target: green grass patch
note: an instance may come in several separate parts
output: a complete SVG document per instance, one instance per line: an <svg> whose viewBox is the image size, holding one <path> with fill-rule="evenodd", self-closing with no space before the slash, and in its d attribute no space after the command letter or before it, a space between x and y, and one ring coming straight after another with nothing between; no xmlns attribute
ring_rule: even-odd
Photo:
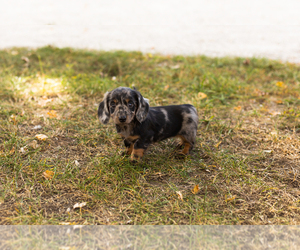
<svg viewBox="0 0 300 250"><path fill-rule="evenodd" d="M300 65L255 58L211 58L203 56L165 56L122 51L110 52L79 50L68 48L43 47L38 49L14 48L0 51L0 224L7 224L154 224L299 224L299 181L300 145L299 141L300 125ZM112 123L104 126L97 119L97 108L105 93L119 86L136 87L150 102L150 106L190 103L198 109L200 120L196 145L191 155L183 159L176 157L176 140L171 139L152 145L147 152L142 162L134 165L122 154L124 146ZM36 134L43 134L48 137L44 140L37 140ZM73 208L76 203L84 203L81 208ZM200 190L192 192L197 184Z"/></svg>

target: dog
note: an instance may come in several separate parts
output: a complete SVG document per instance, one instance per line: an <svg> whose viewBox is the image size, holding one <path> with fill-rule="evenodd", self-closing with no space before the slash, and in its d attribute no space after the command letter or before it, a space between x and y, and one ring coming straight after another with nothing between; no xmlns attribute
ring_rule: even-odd
<svg viewBox="0 0 300 250"><path fill-rule="evenodd" d="M195 143L198 124L198 115L195 107L189 104L152 107L150 107L148 100L141 95L137 90L126 87L118 87L110 92L106 92L103 99L98 108L98 117L101 123L107 124L111 117L115 124L117 132L124 140L126 149L125 154L130 155L132 161L140 160L143 156L145 151L151 143L158 142L173 137L179 137L181 140L181 145L185 148L179 153L186 155L193 149Z"/></svg>

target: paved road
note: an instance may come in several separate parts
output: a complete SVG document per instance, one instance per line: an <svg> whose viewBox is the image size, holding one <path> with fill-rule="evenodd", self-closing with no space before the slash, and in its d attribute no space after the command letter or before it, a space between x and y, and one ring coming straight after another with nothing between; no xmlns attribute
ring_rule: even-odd
<svg viewBox="0 0 300 250"><path fill-rule="evenodd" d="M37 47L51 44L60 47L66 46L102 50L114 50L119 49L168 54L182 54L186 55L201 54L212 56L239 56L248 57L252 56L265 57L300 63L300 0L294 0L194 0L100 0L49 0L45 1L37 0L0 0L0 48L19 46Z"/></svg>

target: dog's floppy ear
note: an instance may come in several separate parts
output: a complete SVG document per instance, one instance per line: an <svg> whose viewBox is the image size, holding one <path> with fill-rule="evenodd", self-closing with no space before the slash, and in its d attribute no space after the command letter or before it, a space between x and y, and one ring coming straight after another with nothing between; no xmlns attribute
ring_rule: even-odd
<svg viewBox="0 0 300 250"><path fill-rule="evenodd" d="M142 123L146 118L149 111L149 104L148 99L146 99L136 90L134 91L137 93L138 99L138 108L136 113L136 117L139 122Z"/></svg>
<svg viewBox="0 0 300 250"><path fill-rule="evenodd" d="M110 113L108 105L109 97L110 92L106 92L104 96L103 100L100 104L98 110L98 117L101 123L106 124L107 124L110 118Z"/></svg>

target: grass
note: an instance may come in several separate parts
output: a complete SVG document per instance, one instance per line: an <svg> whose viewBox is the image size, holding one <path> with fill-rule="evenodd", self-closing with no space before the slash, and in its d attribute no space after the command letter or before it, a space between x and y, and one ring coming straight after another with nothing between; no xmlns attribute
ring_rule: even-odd
<svg viewBox="0 0 300 250"><path fill-rule="evenodd" d="M14 48L0 51L0 224L107 224L111 225L128 224L142 225L171 224L299 224L300 196L299 186L300 80L300 65L255 58L212 58L201 56L190 57L143 54L139 52L104 52L44 47L38 49ZM196 146L191 155L184 159L178 159L175 152L176 141L171 139L151 146L140 164L133 165L128 158L121 155L124 149L123 143L115 131L113 124L101 125L97 119L97 107L105 92L119 86L136 87L150 102L150 106L185 103L191 103L197 108L200 119ZM48 137L45 141L36 139L36 134L43 134ZM75 203L87 203L80 208L73 208ZM200 189L192 193L195 186Z"/></svg>

